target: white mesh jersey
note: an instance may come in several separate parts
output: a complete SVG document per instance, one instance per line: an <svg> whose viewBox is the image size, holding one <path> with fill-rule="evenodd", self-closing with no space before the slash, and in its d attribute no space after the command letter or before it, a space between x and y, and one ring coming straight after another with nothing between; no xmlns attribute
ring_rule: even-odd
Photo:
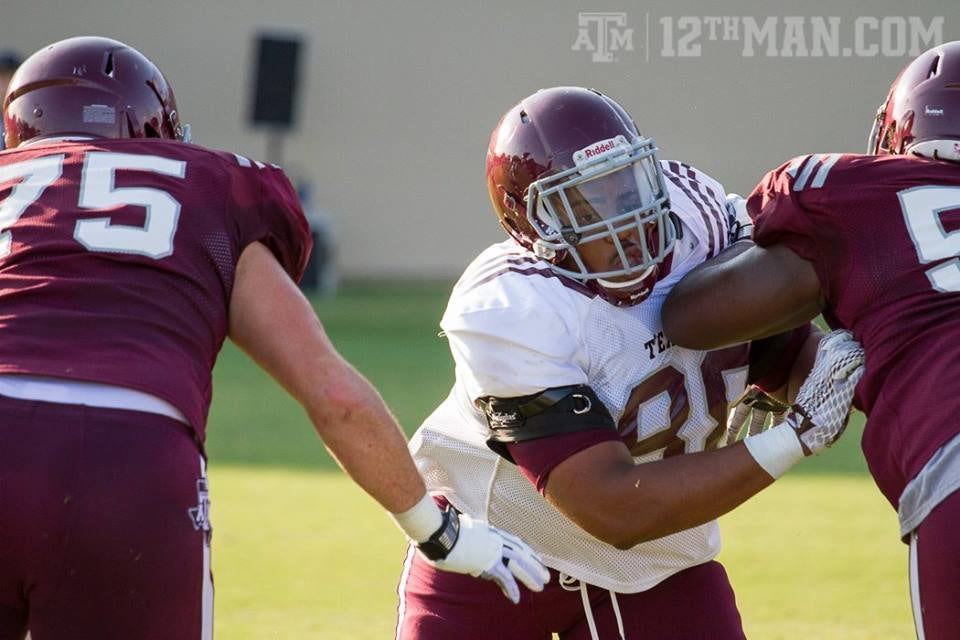
<svg viewBox="0 0 960 640"><path fill-rule="evenodd" d="M661 331L660 310L664 297L683 274L723 248L727 239L722 187L707 176L679 163L663 163L673 211L683 226L670 273L657 284L651 296L639 305L620 309L602 300L578 282L558 276L549 265L510 240L491 246L473 261L455 286L441 323L456 363L456 380L450 396L429 416L411 441L411 449L431 493L444 495L458 509L522 537L542 555L549 566L592 585L624 593L646 590L678 571L713 558L719 550L719 531L714 522L621 551L591 536L550 505L516 467L487 448L488 426L474 400L486 396L513 397L536 393L546 388L577 384L588 384L605 404L638 463L717 446L723 434L728 404L743 392L747 375L747 345L708 353L689 350L668 344Z"/></svg>

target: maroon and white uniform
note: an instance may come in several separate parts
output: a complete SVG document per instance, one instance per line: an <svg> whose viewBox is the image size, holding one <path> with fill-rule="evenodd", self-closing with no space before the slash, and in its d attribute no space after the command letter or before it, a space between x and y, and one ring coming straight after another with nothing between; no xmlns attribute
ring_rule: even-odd
<svg viewBox="0 0 960 640"><path fill-rule="evenodd" d="M675 161L662 164L673 213L682 228L672 257L672 269L640 305L615 307L578 282L565 277L512 240L493 245L477 256L456 284L441 323L457 366L453 391L416 433L410 447L430 490L461 510L523 538L557 574L543 594L525 595L518 612L502 606L496 589L458 585L410 554L400 589L400 638L541 638L557 633L563 638L615 637L618 626L631 638L741 638L742 631L731 588L721 567L712 561L721 546L715 521L621 551L593 537L547 502L542 493L550 470L571 455L606 439L621 439L640 462L718 447L724 435L728 404L742 394L748 375L748 345L704 353L671 345L663 336L659 310L669 290L687 271L724 248L727 234L723 187L707 176ZM619 430L591 430L510 444L514 465L487 447L488 425L475 400L484 396L518 397L561 385L590 385L619 426ZM663 599L677 598L686 589L698 595L688 602L682 628L672 616L666 625L649 624Z"/></svg>
<svg viewBox="0 0 960 640"><path fill-rule="evenodd" d="M920 531L920 583L925 587L946 578L943 588L920 590L928 629L949 629L948 638L956 632L960 577L960 554L941 545L934 551L934 541L955 540L960 520L960 394L957 388L960 372L960 166L907 156L821 154L799 157L768 174L748 198L748 209L756 224L754 239L760 246L782 244L813 264L826 299L825 317L832 327L849 329L866 350L866 373L858 388L855 404L869 416L861 444L871 472L882 493L899 512L902 537ZM954 619L930 620L946 610ZM928 601L927 597L945 597L943 604Z"/></svg>
<svg viewBox="0 0 960 640"><path fill-rule="evenodd" d="M0 153L0 400L6 418L0 425L0 488L0 639L18 638L28 623L38 638L208 638L210 633L209 520L202 448L211 393L211 368L228 331L228 309L237 260L247 244L263 241L292 278L300 278L310 250L308 227L291 184L280 169L231 154L174 141L127 139L120 140L40 141Z"/></svg>

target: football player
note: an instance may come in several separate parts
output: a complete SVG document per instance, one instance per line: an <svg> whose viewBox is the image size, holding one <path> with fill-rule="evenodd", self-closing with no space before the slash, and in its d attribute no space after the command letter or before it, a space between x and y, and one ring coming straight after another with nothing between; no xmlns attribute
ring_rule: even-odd
<svg viewBox="0 0 960 640"><path fill-rule="evenodd" d="M660 162L652 139L642 136L621 105L599 92L576 87L558 87L533 93L507 112L492 133L487 156L487 185L494 209L510 239L487 248L468 267L455 286L441 323L457 366L453 392L425 422L410 443L417 463L438 501L471 516L484 519L529 541L556 575L544 592L524 595L524 608L507 610L486 587L440 573L411 550L401 577L398 638L405 640L473 639L548 640L554 632L565 640L593 638L743 638L741 622L724 568L714 560L720 545L715 519L767 486L807 453L819 451L837 437L862 368L860 346L841 333L821 340L806 327L765 341L706 353L673 346L662 334L659 310L666 293L688 270L727 246L728 225L721 184L682 162ZM801 421L798 413L768 432L722 449L728 405L740 396L749 380L782 397L795 398L810 420ZM811 378L799 386L816 355Z"/></svg>
<svg viewBox="0 0 960 640"><path fill-rule="evenodd" d="M478 575L496 582L513 601L520 599L517 578L533 589L541 589L548 572L523 543L467 516L441 512L426 493L397 424L373 388L338 355L295 282L303 272L310 248L308 226L291 184L278 167L190 144L167 79L151 61L129 46L107 38L83 37L56 42L32 55L14 75L2 107L8 149L0 154L0 487L0 640L20 640L29 628L38 639L195 640L212 638L209 501L203 447L211 390L211 368L227 335L302 404L319 434L345 471L387 509L438 569Z"/></svg>
<svg viewBox="0 0 960 640"><path fill-rule="evenodd" d="M735 203L746 225L754 223L753 243L744 242L689 274L674 290L664 307L665 332L675 343L694 348L712 348L774 333L803 323L822 312L829 325L849 329L865 348L868 372L857 390L856 405L868 415L862 446L869 468L880 490L898 512L902 539L909 543L911 592L917 635L928 640L956 638L960 624L960 426L956 415L960 412L960 349L955 331L960 333L960 165L960 42L950 42L923 53L899 74L876 116L866 155L833 153L801 156L768 173L746 200Z"/></svg>

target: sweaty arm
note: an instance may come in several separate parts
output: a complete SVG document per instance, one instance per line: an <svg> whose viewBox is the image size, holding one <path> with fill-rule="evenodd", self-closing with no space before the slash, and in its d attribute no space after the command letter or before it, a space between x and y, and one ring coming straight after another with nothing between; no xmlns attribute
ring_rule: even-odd
<svg viewBox="0 0 960 640"><path fill-rule="evenodd" d="M636 465L626 446L620 441L607 441L577 452L554 467L547 478L544 493L547 500L591 535L620 549L627 549L637 544L706 523L731 510L772 483L774 479L756 461L742 443L712 451L676 456L653 462Z"/></svg>
<svg viewBox="0 0 960 640"><path fill-rule="evenodd" d="M245 247L237 266L229 313L231 339L302 405L328 450L353 480L392 514L393 518L429 561L439 569L476 576L495 582L509 599L517 604L521 596L518 581L538 592L549 579L549 572L527 544L493 527L450 509L442 513L429 495L408 450L406 439L377 392L334 348L307 300L264 244L256 242Z"/></svg>
<svg viewBox="0 0 960 640"><path fill-rule="evenodd" d="M668 296L662 309L662 318L665 334L674 344L693 349L709 349L769 336L794 328L816 317L824 306L820 283L813 265L783 246L761 247L748 242L738 242L726 251L695 268L679 282Z"/></svg>
<svg viewBox="0 0 960 640"><path fill-rule="evenodd" d="M309 303L269 250L262 243L252 243L245 248L238 263L230 305L230 338L267 372L295 399L304 407L318 434L343 469L366 491L390 512L399 513L410 509L425 493L425 486L408 452L404 435L374 388L336 351Z"/></svg>

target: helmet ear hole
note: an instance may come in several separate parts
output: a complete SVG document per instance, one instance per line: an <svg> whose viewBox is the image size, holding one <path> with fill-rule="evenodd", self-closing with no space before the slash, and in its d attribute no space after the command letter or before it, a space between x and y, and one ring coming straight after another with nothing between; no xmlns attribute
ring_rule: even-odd
<svg viewBox="0 0 960 640"><path fill-rule="evenodd" d="M517 200L510 194L504 191L503 198L503 203L506 208L514 213L518 213Z"/></svg>

